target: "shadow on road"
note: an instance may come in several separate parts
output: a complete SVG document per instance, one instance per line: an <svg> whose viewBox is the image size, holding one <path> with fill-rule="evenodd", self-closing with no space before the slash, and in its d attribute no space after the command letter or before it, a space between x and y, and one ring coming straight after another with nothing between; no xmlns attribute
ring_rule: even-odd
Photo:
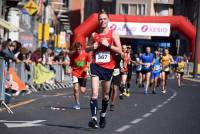
<svg viewBox="0 0 200 134"><path fill-rule="evenodd" d="M55 127L68 128L79 130L88 131L96 131L96 129L93 129L79 126L63 125L55 124L43 124L46 126Z"/></svg>

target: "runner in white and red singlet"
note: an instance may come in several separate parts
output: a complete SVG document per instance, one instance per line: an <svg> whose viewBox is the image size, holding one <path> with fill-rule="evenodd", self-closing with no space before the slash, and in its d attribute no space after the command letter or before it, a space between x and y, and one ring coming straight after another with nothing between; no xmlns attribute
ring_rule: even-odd
<svg viewBox="0 0 200 134"><path fill-rule="evenodd" d="M108 26L109 18L108 14L107 14L104 10L99 13L98 18L99 28L96 32L92 33L92 36L89 45L87 49L93 51L93 60L90 66L92 79L91 77L92 83L92 94L90 102L91 114L92 115L91 119L88 124L89 127L94 128L98 128L97 121L98 100L99 86L100 81L102 81L102 90L103 94L102 101L102 110L100 114L100 118L99 127L104 128L106 124L106 113L108 105L109 99L110 82L114 68L116 63L115 58L115 53L120 53L121 55L121 45L119 37L117 33L112 30L110 30Z"/></svg>

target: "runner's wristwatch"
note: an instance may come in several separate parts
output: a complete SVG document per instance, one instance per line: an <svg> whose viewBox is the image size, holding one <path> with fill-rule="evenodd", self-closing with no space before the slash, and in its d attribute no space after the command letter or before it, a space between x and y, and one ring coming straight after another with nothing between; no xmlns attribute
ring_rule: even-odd
<svg viewBox="0 0 200 134"><path fill-rule="evenodd" d="M111 45L108 45L107 48L110 49L111 49Z"/></svg>

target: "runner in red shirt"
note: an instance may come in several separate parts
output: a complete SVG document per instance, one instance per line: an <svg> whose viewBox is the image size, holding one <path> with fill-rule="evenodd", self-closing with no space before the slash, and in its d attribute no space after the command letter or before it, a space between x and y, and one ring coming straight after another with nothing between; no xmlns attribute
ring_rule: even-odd
<svg viewBox="0 0 200 134"><path fill-rule="evenodd" d="M82 45L78 42L74 44L75 50L70 57L70 65L72 69L72 78L73 86L74 96L76 103L73 107L75 109L80 109L79 93L79 89L82 93L85 93L86 89L87 75L88 68L90 60L89 55L83 50L82 49Z"/></svg>
<svg viewBox="0 0 200 134"><path fill-rule="evenodd" d="M96 128L98 127L97 122L97 112L98 108L97 104L98 104L97 98L98 100L99 86L100 80L102 80L102 90L103 94L102 101L102 110L100 114L100 118L99 127L104 128L106 124L106 120L105 117L108 105L109 99L110 82L115 64L116 64L115 59L115 53L120 53L121 55L121 45L120 40L118 34L111 30L110 30L108 26L109 18L108 14L103 10L98 15L99 28L97 32L93 33L91 39L89 43L88 50L92 50L94 52L93 55L93 60L90 67L91 71L92 81L92 96L90 101L90 105L92 117L88 124L89 127Z"/></svg>

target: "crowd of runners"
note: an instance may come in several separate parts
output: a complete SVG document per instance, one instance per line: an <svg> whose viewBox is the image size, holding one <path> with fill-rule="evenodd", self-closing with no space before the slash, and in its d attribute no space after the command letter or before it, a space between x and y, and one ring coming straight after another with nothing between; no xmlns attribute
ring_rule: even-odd
<svg viewBox="0 0 200 134"><path fill-rule="evenodd" d="M170 72L174 72L176 76L177 80L178 87L181 87L181 83L183 78L184 70L186 66L185 62L183 57L177 56L175 60L170 54L168 49L164 49L162 56L157 49L152 52L151 47L147 46L144 53L138 53L134 55L132 53L132 49L130 45L121 44L120 39L118 35L115 31L110 30L108 26L109 19L109 15L105 11L101 11L98 16L99 28L96 32L92 33L91 37L88 42L86 49L82 50L82 44L78 42L74 43L74 48L70 55L70 64L72 72L73 89L74 93L75 102L74 109L80 109L79 93L86 93L86 85L88 76L92 77L91 78L92 93L90 101L91 119L87 125L92 128L97 128L99 127L104 128L106 125L106 114L110 101L110 110L114 111L117 98L122 99L130 96L131 84L134 84L131 79L132 75L133 68L135 68L136 75L135 83L140 89L141 88L145 95L150 93L155 94L158 92L162 92L164 94L168 92L167 82ZM97 115L98 113L98 100L100 85L101 82L102 97L101 110L99 120L99 124L97 123L98 119Z"/></svg>

